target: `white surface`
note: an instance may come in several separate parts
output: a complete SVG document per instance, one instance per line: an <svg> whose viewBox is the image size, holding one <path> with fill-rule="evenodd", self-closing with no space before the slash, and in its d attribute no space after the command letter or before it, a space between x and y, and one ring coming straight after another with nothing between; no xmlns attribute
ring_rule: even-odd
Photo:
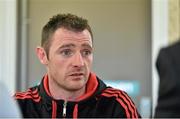
<svg viewBox="0 0 180 119"><path fill-rule="evenodd" d="M0 80L4 82L8 87L11 93L15 90L15 74L16 56L16 0L0 0Z"/></svg>
<svg viewBox="0 0 180 119"><path fill-rule="evenodd" d="M21 116L19 108L17 105L17 102L16 104L15 99L14 101L11 95L10 95L8 90L7 89L7 88L4 84L0 82L0 118L20 118Z"/></svg>
<svg viewBox="0 0 180 119"><path fill-rule="evenodd" d="M167 45L168 43L168 0L152 0L152 96L153 102L152 106L153 110L153 116L154 114L155 108L157 103L158 91L159 79L155 65L155 64L157 57L160 48Z"/></svg>

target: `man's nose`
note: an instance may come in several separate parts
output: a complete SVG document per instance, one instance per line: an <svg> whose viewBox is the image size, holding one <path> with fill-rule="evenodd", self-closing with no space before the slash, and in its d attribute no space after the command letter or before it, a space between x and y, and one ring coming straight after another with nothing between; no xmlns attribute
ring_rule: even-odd
<svg viewBox="0 0 180 119"><path fill-rule="evenodd" d="M79 53L76 53L74 57L72 63L73 61L73 66L80 67L84 66L84 61L82 56L81 53L77 52Z"/></svg>

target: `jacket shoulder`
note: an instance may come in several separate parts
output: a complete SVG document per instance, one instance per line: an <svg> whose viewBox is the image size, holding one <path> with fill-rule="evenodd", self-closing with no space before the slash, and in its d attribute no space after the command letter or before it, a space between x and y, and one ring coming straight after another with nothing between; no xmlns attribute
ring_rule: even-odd
<svg viewBox="0 0 180 119"><path fill-rule="evenodd" d="M159 54L169 54L169 56L174 57L174 56L177 57L179 56L180 45L180 41L177 42L166 47L161 48Z"/></svg>
<svg viewBox="0 0 180 119"><path fill-rule="evenodd" d="M114 99L114 101L115 101L117 105L115 106L118 108L114 109L118 111L116 112L120 112L117 110L120 110L121 107L123 109L125 114L127 118L136 118L140 117L140 116L134 103L127 93L124 91L119 89L111 88L113 87L109 87L107 88L102 92L101 96L108 98Z"/></svg>
<svg viewBox="0 0 180 119"><path fill-rule="evenodd" d="M124 102L128 102L134 104L130 97L129 96L125 91L118 89L110 87L108 87L104 90L103 91L101 95L102 95L106 97L115 97L116 100L120 100L119 99L126 101Z"/></svg>
<svg viewBox="0 0 180 119"><path fill-rule="evenodd" d="M38 86L30 88L26 91L24 92L17 92L14 94L14 98L19 102L20 101L31 100L35 102L39 102L41 100L41 96L39 95Z"/></svg>

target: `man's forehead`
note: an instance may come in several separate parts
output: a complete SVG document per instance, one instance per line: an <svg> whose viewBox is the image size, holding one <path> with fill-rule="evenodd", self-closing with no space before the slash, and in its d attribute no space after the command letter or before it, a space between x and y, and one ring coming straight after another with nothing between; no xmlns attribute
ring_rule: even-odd
<svg viewBox="0 0 180 119"><path fill-rule="evenodd" d="M91 47L92 49L92 39L90 34L88 30L85 30L80 32L76 32L61 28L57 30L54 35L53 40L53 44L59 45L57 46L60 47L72 47L76 46L80 47L78 46L83 47Z"/></svg>
<svg viewBox="0 0 180 119"><path fill-rule="evenodd" d="M92 39L91 36L90 32L86 29L82 31L74 31L63 28L60 28L56 30L55 35L67 38L71 38L72 37L78 39Z"/></svg>

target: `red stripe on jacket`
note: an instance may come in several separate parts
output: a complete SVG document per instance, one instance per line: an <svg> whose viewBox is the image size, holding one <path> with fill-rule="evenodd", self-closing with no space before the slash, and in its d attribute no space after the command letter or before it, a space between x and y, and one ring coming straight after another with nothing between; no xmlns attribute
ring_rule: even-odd
<svg viewBox="0 0 180 119"><path fill-rule="evenodd" d="M126 114L127 118L130 118L130 114L128 110L127 106L121 99L120 100L116 94L109 94L105 92L106 93L102 93L101 95L107 97L116 97L116 99L124 109Z"/></svg>
<svg viewBox="0 0 180 119"><path fill-rule="evenodd" d="M122 91L117 90L117 89L108 88L108 89L103 92L106 92L111 94L115 94L120 98L122 98L125 103L126 103L129 108L129 110L130 110L132 114L132 118L138 118L137 113L137 111L134 105L127 95Z"/></svg>
<svg viewBox="0 0 180 119"><path fill-rule="evenodd" d="M52 117L53 119L56 118L57 112L57 104L53 99L52 102Z"/></svg>
<svg viewBox="0 0 180 119"><path fill-rule="evenodd" d="M38 102L42 99L41 98L38 93L38 89L32 91L31 89L28 89L27 92L18 92L14 95L15 99L31 99L36 102Z"/></svg>
<svg viewBox="0 0 180 119"><path fill-rule="evenodd" d="M125 111L127 118L138 118L137 110L134 105L130 98L127 96L128 95L123 92L123 91L111 88L107 88L102 94L103 96L110 97L116 97L116 100L121 104ZM130 111L132 114L133 115L130 115ZM128 110L129 107L129 112Z"/></svg>
<svg viewBox="0 0 180 119"><path fill-rule="evenodd" d="M127 100L130 104L134 110L134 111L135 116L134 114L135 118L138 118L138 115L137 110L134 104L128 95L123 91L120 92L125 96ZM119 90L111 88L107 88L113 91L117 91L118 93Z"/></svg>

